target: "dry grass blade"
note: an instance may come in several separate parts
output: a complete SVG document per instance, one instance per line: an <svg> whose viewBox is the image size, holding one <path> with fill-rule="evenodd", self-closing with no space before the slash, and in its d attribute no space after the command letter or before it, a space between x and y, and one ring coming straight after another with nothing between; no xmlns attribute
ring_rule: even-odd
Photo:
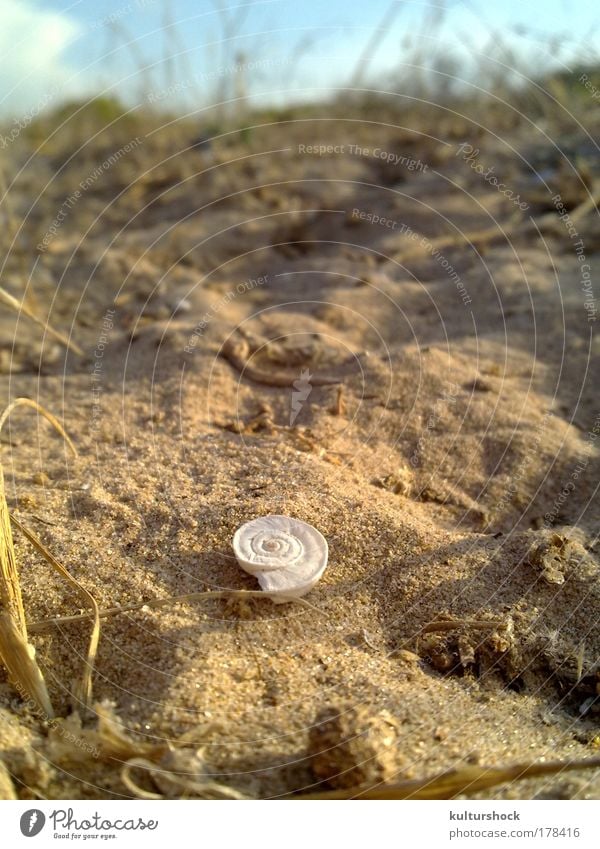
<svg viewBox="0 0 600 849"><path fill-rule="evenodd" d="M571 221L576 223L585 217L591 210L596 209L598 212L598 208L600 205L600 186L598 183L594 188L590 196L575 208L570 214Z"/></svg>
<svg viewBox="0 0 600 849"><path fill-rule="evenodd" d="M6 501L3 471L0 465L0 608L9 614L21 636L26 642L27 632L25 616L16 561L8 507Z"/></svg>
<svg viewBox="0 0 600 849"><path fill-rule="evenodd" d="M52 425L63 438L74 455L78 454L77 453L75 446L56 417L32 399L24 397L19 397L9 404L5 409L0 417L0 432L8 418L17 407L24 406L34 409L50 422Z"/></svg>
<svg viewBox="0 0 600 849"><path fill-rule="evenodd" d="M590 769L600 769L600 757L582 760L552 762L543 764L531 762L502 767L467 767L462 769L449 771L426 779L418 779L403 781L392 784L363 788L358 787L322 793L308 794L297 798L326 800L334 799L384 800L403 799L450 799L462 794L479 792L504 783L530 778L557 774L567 771Z"/></svg>
<svg viewBox="0 0 600 849"><path fill-rule="evenodd" d="M133 758L122 767L121 774L121 779L126 788L127 788L134 798L146 800L161 800L164 798L162 794L149 791L141 787L132 777L131 772L134 769L142 769L151 774L156 765L142 758Z"/></svg>
<svg viewBox="0 0 600 849"><path fill-rule="evenodd" d="M15 790L10 773L2 761L0 759L0 800L6 801L7 800L16 800L18 797Z"/></svg>
<svg viewBox="0 0 600 849"><path fill-rule="evenodd" d="M53 711L42 674L36 661L34 649L28 642L27 629L15 554L9 514L5 496L3 472L0 466L0 657L20 695L32 699L47 719L53 717ZM33 400L25 398L19 398L9 405L0 417L0 433L8 417L17 406L25 406L33 408L45 417L63 437L71 449L76 453L73 444L56 418Z"/></svg>
<svg viewBox="0 0 600 849"><path fill-rule="evenodd" d="M138 738L132 738L127 735L114 710L110 705L98 703L93 706L98 718L98 739L102 752L105 757L122 761L138 756L142 756L158 760L168 751L168 744L161 742L146 742Z"/></svg>
<svg viewBox="0 0 600 849"><path fill-rule="evenodd" d="M450 631L465 627L478 630L495 629L507 630L509 626L506 622L493 620L455 619L457 620L447 620L431 622L424 626L421 630L421 634L444 631Z"/></svg>
<svg viewBox="0 0 600 849"><path fill-rule="evenodd" d="M10 307L18 313L22 313L42 327L45 331L56 339L63 345L79 356L83 356L84 352L79 346L62 333L51 327L48 323L38 316L24 303L14 297L4 289L0 287L0 300Z"/></svg>
<svg viewBox="0 0 600 849"><path fill-rule="evenodd" d="M133 612L147 608L159 608L180 603L187 603L212 599L251 598L270 599L271 595L267 592L260 590L255 591L237 590L200 592L168 597L163 599L152 599L137 603L99 610L99 618L105 618L129 612ZM86 613L67 616L51 618L33 623L29 625L29 630L34 633L46 631L56 626L89 620L95 614ZM294 598L289 600L315 612L322 613L319 609L302 598Z"/></svg>
<svg viewBox="0 0 600 849"><path fill-rule="evenodd" d="M127 762L121 770L121 779L133 796L146 800L161 800L170 797L147 790L136 783L131 774L133 769L145 770L151 778L156 775L168 778L173 785L173 797L181 799L199 799L244 800L249 798L234 789L218 782L207 780L196 780L190 776L178 774L162 768L158 765L141 758L134 758Z"/></svg>
<svg viewBox="0 0 600 849"><path fill-rule="evenodd" d="M11 521L55 570L79 592L92 609L93 626L88 648L88 652L79 691L74 694L77 701L81 701L86 709L90 707L92 694L92 678L100 635L100 622L99 609L96 601L92 594L81 585L51 553L44 545L37 536L18 521L15 517L11 515Z"/></svg>
<svg viewBox="0 0 600 849"><path fill-rule="evenodd" d="M10 613L3 611L0 615L0 657L17 689L22 698L31 698L35 703L38 709L42 711L45 719L52 719L54 714L43 676L35 660L34 649L23 636L14 618Z"/></svg>

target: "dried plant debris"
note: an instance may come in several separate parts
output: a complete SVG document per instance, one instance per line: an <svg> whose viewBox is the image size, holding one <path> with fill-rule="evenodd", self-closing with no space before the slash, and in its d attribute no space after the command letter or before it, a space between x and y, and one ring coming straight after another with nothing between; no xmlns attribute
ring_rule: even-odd
<svg viewBox="0 0 600 849"><path fill-rule="evenodd" d="M332 789L356 787L365 784L374 784L385 780L398 773L402 755L399 749L399 722L387 710L374 714L364 707L329 707L317 715L309 733L308 752L314 778Z"/></svg>
<svg viewBox="0 0 600 849"><path fill-rule="evenodd" d="M600 714L600 663L597 658L591 657L587 654L585 640L577 647L569 649L564 640L559 640L557 633L551 632L532 642L527 654L535 659L532 664L547 683L554 686L564 709L569 711L577 718L597 718Z"/></svg>
<svg viewBox="0 0 600 849"><path fill-rule="evenodd" d="M538 544L533 545L528 555L527 562L539 572L542 579L549 584L561 585L573 570L573 565L576 565L587 558L587 553L581 544L570 539L566 536L557 533L553 533L550 538Z"/></svg>
<svg viewBox="0 0 600 849"><path fill-rule="evenodd" d="M512 620L482 619L461 619L454 617L447 617L431 623L423 628L417 642L417 650L420 656L425 662L439 673L464 675L470 673L480 678L488 678L494 674L500 675L506 680L513 680L518 674L519 661L516 647Z"/></svg>
<svg viewBox="0 0 600 849"><path fill-rule="evenodd" d="M128 734L110 702L94 703L95 723L90 727L84 727L80 715L75 713L54 723L49 731L46 750L51 760L61 766L66 766L100 760L105 761L114 761L120 764L134 758L144 758L158 763L170 749L166 743L150 743L141 738Z"/></svg>
<svg viewBox="0 0 600 849"><path fill-rule="evenodd" d="M258 406L258 412L244 421L239 418L233 421L226 422L222 425L223 429L228 430L233 433L240 434L252 434L261 432L265 432L271 434L278 430L286 429L281 426L277 425L274 420L274 413L272 407L266 403L260 403Z"/></svg>
<svg viewBox="0 0 600 849"><path fill-rule="evenodd" d="M134 758L128 761L121 770L121 778L127 789L136 797L142 799L186 799L241 800L249 797L232 787L214 780L204 759L202 750L175 750L170 751L156 764L142 758ZM151 789L142 785L142 776L151 781L156 789Z"/></svg>
<svg viewBox="0 0 600 849"><path fill-rule="evenodd" d="M218 780L218 772L206 761L204 752L196 742L198 734L185 735L168 743L151 743L125 730L111 704L94 704L97 720L94 728L83 728L78 715L55 721L46 740L39 740L35 748L12 753L4 771L0 760L0 789L8 799L18 794L10 776L25 788L25 798L33 790L42 796L56 788L57 770L67 770L74 775L87 775L86 769L96 770L103 763L105 780L138 798L149 800L181 798L216 799L242 799L250 797L231 785L230 779ZM372 716L367 708L330 708L319 714L309 735L308 756L315 779L331 789L291 797L298 799L450 799L459 796L469 796L505 783L581 770L600 770L600 758L593 758L545 763L528 762L505 766L471 766L418 778L397 779L404 766L400 745L400 725L387 710Z"/></svg>
<svg viewBox="0 0 600 849"><path fill-rule="evenodd" d="M411 493L414 484L412 471L407 467L401 467L394 472L379 478L375 478L371 481L373 485L391 492L395 494L403 495L408 497Z"/></svg>
<svg viewBox="0 0 600 849"><path fill-rule="evenodd" d="M53 764L62 769L79 770L104 764L114 776L118 776L125 789L137 798L146 799L179 798L240 799L244 796L233 788L215 781L204 759L202 750L184 737L170 742L153 743L127 732L112 705L105 702L94 704L96 720L92 727L84 727L78 714L56 721L50 729L47 740L40 744L40 752Z"/></svg>
<svg viewBox="0 0 600 849"><path fill-rule="evenodd" d="M597 717L600 712L600 663L586 651L585 637L576 645L560 632L532 627L531 622L520 616L518 627L512 617L501 620L490 619L470 620L447 616L424 626L417 641L417 651L422 661L441 675L470 676L489 687L499 683L515 692L552 693L553 703L557 698L561 709L577 719Z"/></svg>

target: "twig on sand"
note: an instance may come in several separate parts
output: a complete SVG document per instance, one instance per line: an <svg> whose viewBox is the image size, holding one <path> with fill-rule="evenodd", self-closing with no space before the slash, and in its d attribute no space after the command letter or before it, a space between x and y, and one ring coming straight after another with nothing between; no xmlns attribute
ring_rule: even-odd
<svg viewBox="0 0 600 849"><path fill-rule="evenodd" d="M244 599L249 598L270 599L272 594L259 590L255 591L237 590L224 590L192 593L160 599L150 599L139 603L98 610L99 618L106 618L124 613L137 611L146 608L158 608L181 603L187 603L212 599L235 598ZM33 623L28 627L31 632L44 632L54 627L80 621L88 620L93 617L93 613L83 613L69 616L50 618ZM323 612L302 598L295 598L289 600L318 613Z"/></svg>
<svg viewBox="0 0 600 849"><path fill-rule="evenodd" d="M543 231L557 233L562 226L560 220L555 213L551 212L534 219L525 220L518 216L513 216L505 226L498 226L484 229L446 235L431 240L424 236L418 238L414 244L395 254L392 259L397 262L402 262L416 255L423 255L424 248L431 253L449 248L461 247L466 244L475 248L480 248L491 242L503 239L510 239L514 236L525 234L530 235ZM587 199L569 212L570 220L575 223L580 220L592 210L597 208L600 203L600 185L592 193Z"/></svg>
<svg viewBox="0 0 600 849"><path fill-rule="evenodd" d="M459 619L455 620L445 620L433 622L426 625L422 628L420 633L429 633L443 631L448 631L463 627L480 630L481 629L497 629L508 630L509 626L507 622L491 620L480 620Z"/></svg>
<svg viewBox="0 0 600 849"><path fill-rule="evenodd" d="M270 371L253 366L249 362L251 351L248 341L237 336L231 336L224 344L221 349L220 354L226 359L239 371L242 376L255 382L274 387L292 387L298 376L297 372L279 370L275 371ZM339 384L343 381L338 377L322 375L312 375L310 381L313 386L322 386Z"/></svg>

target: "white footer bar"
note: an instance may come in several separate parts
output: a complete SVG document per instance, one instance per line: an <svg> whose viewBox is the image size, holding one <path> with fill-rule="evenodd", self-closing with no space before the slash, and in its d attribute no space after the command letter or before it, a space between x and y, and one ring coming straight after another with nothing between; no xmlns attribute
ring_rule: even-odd
<svg viewBox="0 0 600 849"><path fill-rule="evenodd" d="M451 801L424 802L406 801L368 802L350 801L330 802L289 800L256 802L184 801L35 801L0 801L0 830L2 846L57 847L69 843L126 847L165 847L169 849L188 847L241 847L251 849L371 849L375 847L477 847L529 847L533 843L538 846L597 849L599 845L598 828L600 801Z"/></svg>

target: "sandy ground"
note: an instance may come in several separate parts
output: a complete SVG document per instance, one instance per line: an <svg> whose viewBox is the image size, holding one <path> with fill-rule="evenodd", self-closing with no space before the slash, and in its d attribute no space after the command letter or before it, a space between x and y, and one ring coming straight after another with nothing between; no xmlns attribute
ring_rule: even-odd
<svg viewBox="0 0 600 849"><path fill-rule="evenodd" d="M334 121L325 116L253 129L249 139L225 136L208 149L179 152L180 139L168 130L150 135L83 190L42 252L26 292L29 303L86 350L83 359L63 349L25 318L3 314L2 395L33 397L60 417L80 453L73 459L44 422L25 412L16 412L1 444L9 505L105 607L213 589L257 589L232 556L231 537L241 522L270 513L286 513L315 525L330 541L330 566L304 606L259 600L213 600L119 614L104 621L94 685L97 702L111 702L126 731L152 743L187 738L201 749L209 772L240 792L267 797L391 778L417 778L458 766L583 758L598 753L599 562L594 547L600 516L595 490L599 472L598 345L575 242L593 264L599 244L594 216L581 217L574 240L561 220L538 235L521 223L553 211L551 195L565 190L559 165L546 165L547 190L525 164L546 149L528 134L515 131L508 144L486 135L477 142L480 164L492 167L529 207L523 213L466 162L455 139L440 126L439 136L358 120ZM46 725L30 713L4 676L0 681L0 752L21 796L63 798L128 796L117 761L64 762L54 754ZM104 159L139 132L36 155L19 178L16 211L25 221L20 250L34 252L63 203ZM90 622L80 621L33 635L57 714L67 716L86 649ZM19 536L15 537L29 622L80 612L80 600ZM488 791L487 797L599 798L600 771L520 782ZM255 371L298 378L308 368L310 391L292 425L292 389L251 380ZM20 253L12 249L3 271L7 289L22 297ZM242 373L224 354L232 344L247 350L249 368ZM421 236L457 238L437 250L421 244ZM500 238L470 242L471 233L494 227ZM320 143L339 147L321 156L301 147ZM22 143L12 165L20 169L31 153ZM342 388L316 385L322 375L338 377ZM407 159L386 163L375 150Z"/></svg>

